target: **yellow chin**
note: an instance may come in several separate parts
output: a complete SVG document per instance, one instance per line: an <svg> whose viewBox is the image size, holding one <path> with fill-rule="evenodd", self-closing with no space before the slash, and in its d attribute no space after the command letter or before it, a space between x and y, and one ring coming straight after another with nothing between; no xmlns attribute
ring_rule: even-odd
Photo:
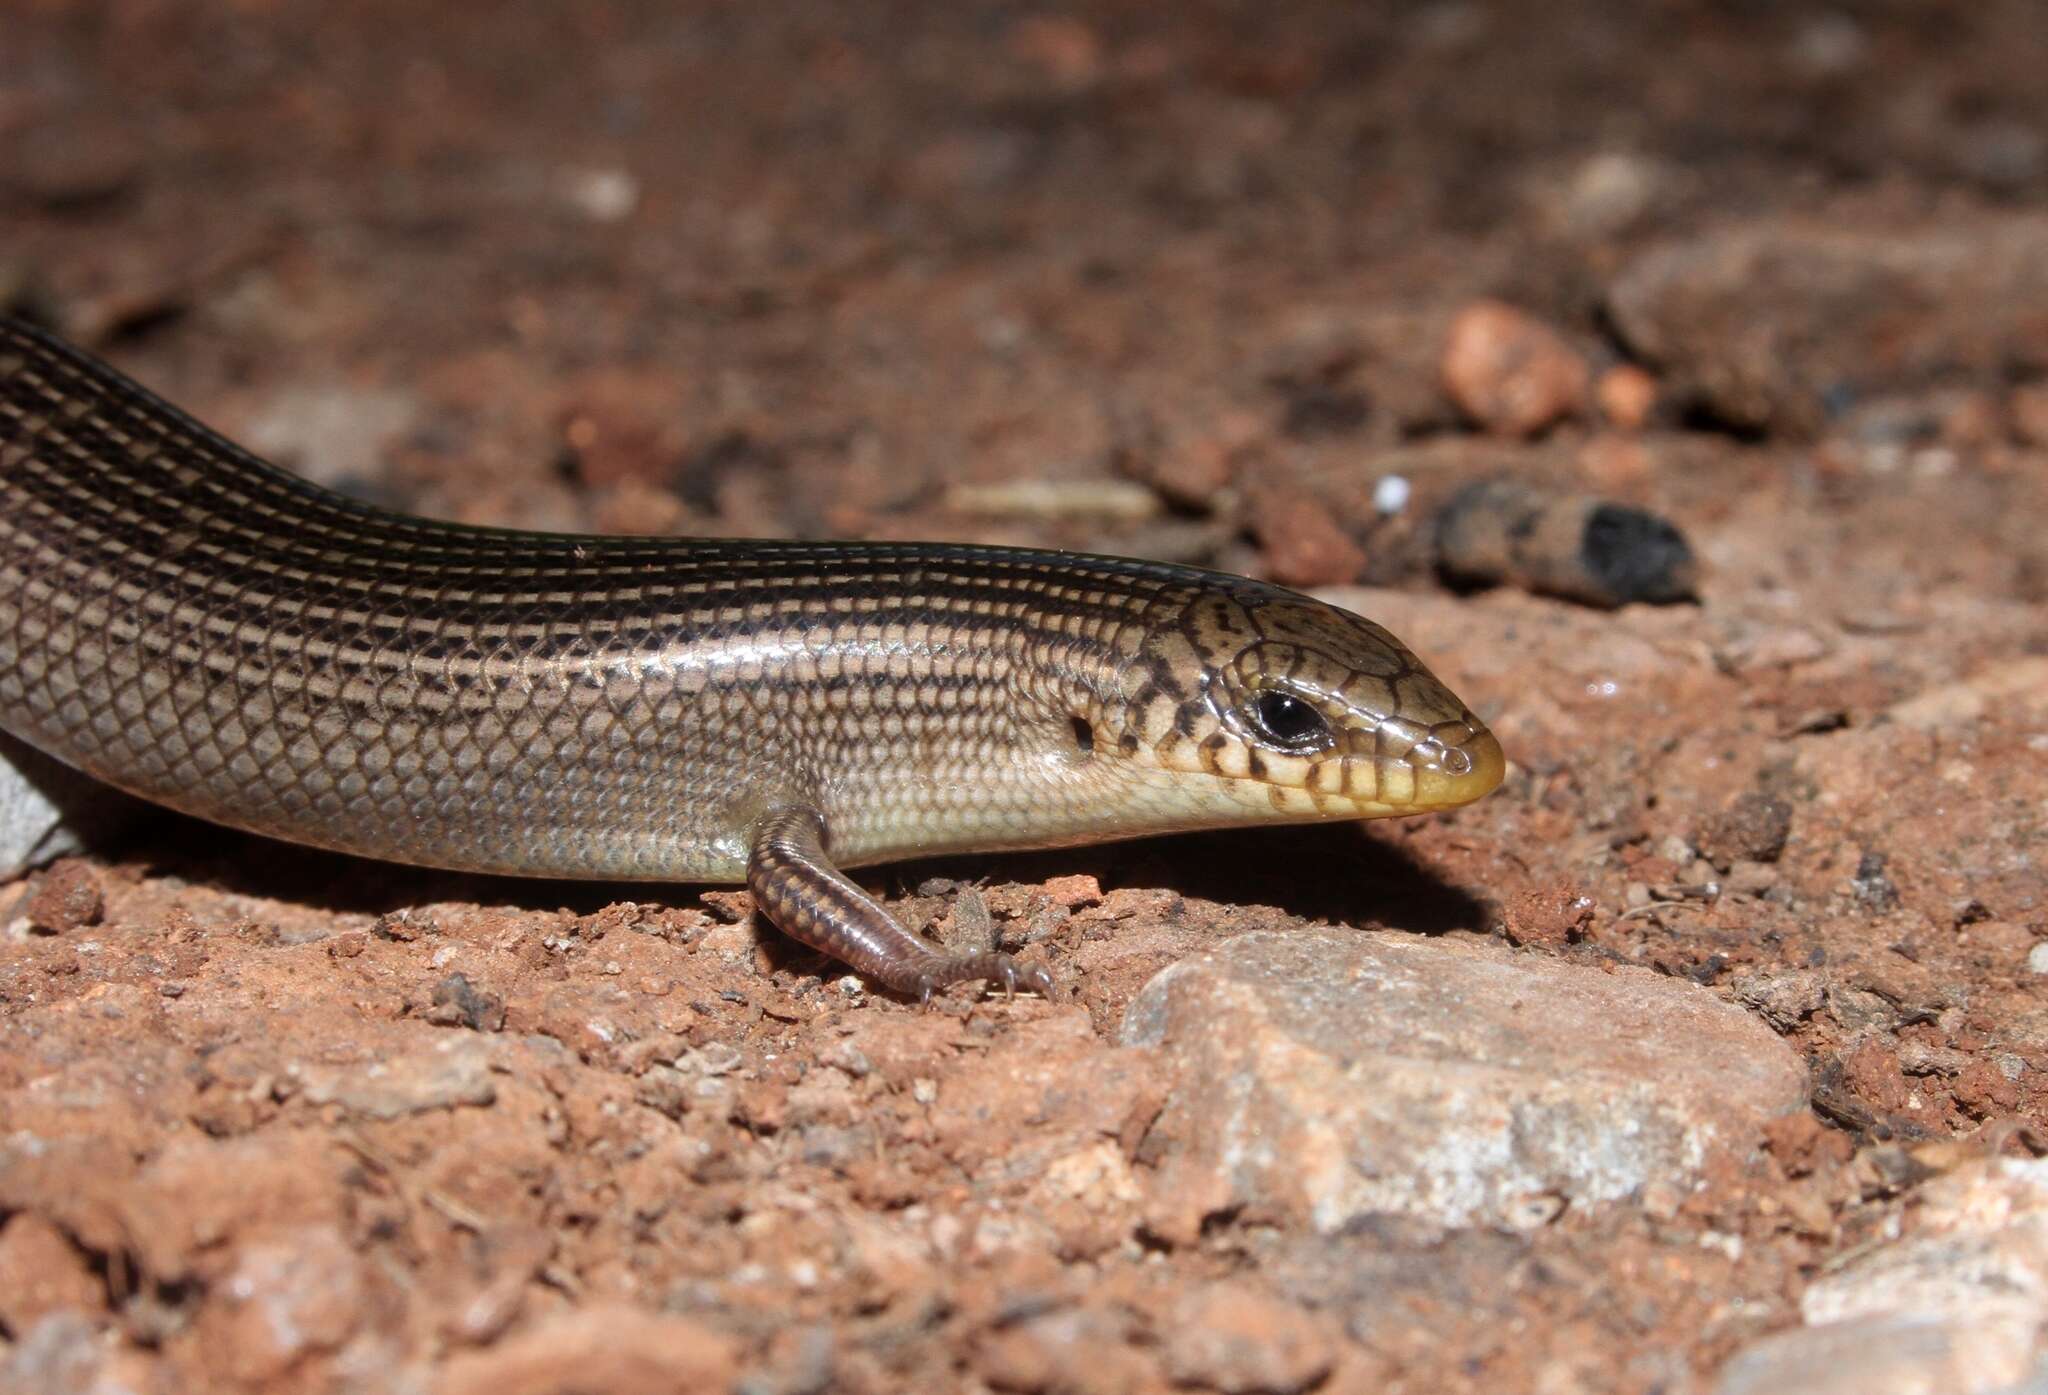
<svg viewBox="0 0 2048 1395"><path fill-rule="evenodd" d="M1228 789L1215 791L1241 806L1250 819L1309 820L1366 819L1432 813L1475 802L1498 787L1505 775L1506 761L1497 739L1482 729L1452 751L1444 763L1391 759L1311 762L1300 758L1266 758L1264 778L1230 778L1208 782Z"/></svg>

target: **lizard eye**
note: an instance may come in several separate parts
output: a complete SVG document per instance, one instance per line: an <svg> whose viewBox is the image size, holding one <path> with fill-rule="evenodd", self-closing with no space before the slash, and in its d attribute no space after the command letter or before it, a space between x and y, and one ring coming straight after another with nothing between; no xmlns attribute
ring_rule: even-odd
<svg viewBox="0 0 2048 1395"><path fill-rule="evenodd" d="M1330 744L1332 738L1329 726L1322 714L1309 704L1285 692L1270 690L1257 694L1245 711L1255 732L1276 746L1292 751L1319 749Z"/></svg>

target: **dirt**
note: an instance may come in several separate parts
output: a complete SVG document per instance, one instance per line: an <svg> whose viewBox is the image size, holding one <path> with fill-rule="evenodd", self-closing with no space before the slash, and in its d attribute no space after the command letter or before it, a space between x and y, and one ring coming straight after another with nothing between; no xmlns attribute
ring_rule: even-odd
<svg viewBox="0 0 2048 1395"><path fill-rule="evenodd" d="M21 1390L278 1391L1711 1391L1737 1354L1800 1329L1808 1286L1898 1229L1925 1186L2048 1138L2048 317L2048 32L2029 3L1315 5L685 4L105 3L14 3L0 47L0 291L213 425L338 489L437 516L524 527L1021 542L1163 557L1324 586L1394 628L1497 729L1513 765L1501 792L1458 814L1398 824L1223 834L875 871L865 880L939 940L995 935L1067 986L1061 1003L956 992L930 1012L875 992L756 924L741 892L489 881L325 857L170 819L0 890L0 1361ZM1122 1042L1124 1012L1162 969L1325 925L1710 996L1762 1024L1806 1069L1805 1101L1733 1136L1692 1175L1478 1222L1389 1206L1325 1229L1307 1212L1162 1194L1191 1104L1166 1051ZM1696 601L1613 609L1441 580L1435 511L1477 480L1642 508L1678 528L1699 563Z"/></svg>

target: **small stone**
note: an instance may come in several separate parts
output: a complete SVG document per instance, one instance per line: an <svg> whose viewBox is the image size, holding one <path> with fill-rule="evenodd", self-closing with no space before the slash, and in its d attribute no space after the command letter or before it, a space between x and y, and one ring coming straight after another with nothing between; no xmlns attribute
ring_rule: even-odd
<svg viewBox="0 0 2048 1395"><path fill-rule="evenodd" d="M1605 239L1622 233L1649 213L1672 181L1667 168L1655 159L1629 151L1607 150L1587 156L1559 180L1547 181L1532 191L1536 211L1553 227L1577 239Z"/></svg>
<svg viewBox="0 0 2048 1395"><path fill-rule="evenodd" d="M1652 849L1657 856L1670 863L1673 867L1682 869L1694 859L1694 847L1683 838L1675 834L1667 834L1657 840Z"/></svg>
<svg viewBox="0 0 2048 1395"><path fill-rule="evenodd" d="M1311 1316L1247 1283L1218 1282L1182 1300L1164 1344L1165 1365L1174 1382L1235 1395L1293 1395L1311 1389L1329 1374L1336 1358L1331 1336Z"/></svg>
<svg viewBox="0 0 2048 1395"><path fill-rule="evenodd" d="M1440 370L1449 396L1468 417L1492 434L1522 438L1531 437L1583 408L1590 374L1586 362L1549 327L1520 310L1498 301L1480 301L1462 310L1452 323Z"/></svg>
<svg viewBox="0 0 2048 1395"><path fill-rule="evenodd" d="M1164 500L1182 509L1208 511L1232 480L1239 455L1261 437L1268 428L1256 418L1247 425L1224 419L1206 431L1170 438L1149 414L1133 412L1118 418L1111 459L1119 473L1153 490Z"/></svg>
<svg viewBox="0 0 2048 1395"><path fill-rule="evenodd" d="M85 863L68 859L54 864L40 881L27 906L27 914L33 929L48 934L59 934L100 924L104 914L104 894L97 874Z"/></svg>
<svg viewBox="0 0 2048 1395"><path fill-rule="evenodd" d="M1819 975L1809 971L1800 970L1785 972L1760 971L1739 976L1731 987L1737 1001L1757 1012L1779 1032L1790 1032L1823 1006L1825 1001L1825 982Z"/></svg>
<svg viewBox="0 0 2048 1395"><path fill-rule="evenodd" d="M464 974L450 973L436 985L432 994L432 1006L426 1016L429 1021L441 1025L458 1025L474 1030L493 1032L502 1030L506 1020L505 1004L500 996L477 989Z"/></svg>
<svg viewBox="0 0 2048 1395"><path fill-rule="evenodd" d="M122 199L145 178L149 167L147 150L134 131L110 123L85 121L73 126L72 122L44 123L15 134L9 168L2 182L13 192L51 211L74 213Z"/></svg>
<svg viewBox="0 0 2048 1395"><path fill-rule="evenodd" d="M2029 971L2038 975L2048 975L2048 942L2034 944L2026 956L2026 964Z"/></svg>
<svg viewBox="0 0 2048 1395"><path fill-rule="evenodd" d="M1731 863L1722 879L1723 890L1731 894L1762 895L1780 883L1780 875L1775 867L1761 862L1738 859Z"/></svg>
<svg viewBox="0 0 2048 1395"><path fill-rule="evenodd" d="M368 948L368 936L364 931L350 930L330 936L324 949L329 957L341 960L359 958Z"/></svg>
<svg viewBox="0 0 2048 1395"><path fill-rule="evenodd" d="M640 183L631 172L620 168L594 167L577 167L563 170L559 177L559 188L564 201L572 208L590 221L603 224L619 222L628 217L638 208L641 198Z"/></svg>
<svg viewBox="0 0 2048 1395"><path fill-rule="evenodd" d="M629 371L599 371L584 375L569 385L558 420L563 468L578 484L605 491L631 480L674 492L687 504L714 506L718 480L736 459L747 459L751 446L744 438L716 442L693 460L684 416L674 411L668 386ZM690 469L697 471L694 479L683 478Z"/></svg>
<svg viewBox="0 0 2048 1395"><path fill-rule="evenodd" d="M1503 932L1512 944L1559 948L1582 937L1593 918L1597 903L1570 887L1555 886L1524 891L1510 898L1504 911Z"/></svg>
<svg viewBox="0 0 2048 1395"><path fill-rule="evenodd" d="M1650 373L1633 364L1617 364L1601 374L1595 386L1595 398L1603 415L1610 424L1623 431L1639 431L1647 424L1657 404L1658 382Z"/></svg>
<svg viewBox="0 0 2048 1395"><path fill-rule="evenodd" d="M1793 810L1788 803L1750 790L1735 797L1723 809L1703 820L1693 835L1699 854L1724 871L1740 860L1761 863L1774 863L1782 854L1789 837Z"/></svg>
<svg viewBox="0 0 2048 1395"><path fill-rule="evenodd" d="M1076 1201L1091 1211L1102 1212L1135 1204L1141 1199L1141 1190L1122 1148L1113 1140L1103 1139L1058 1157L1047 1164L1041 1184L1042 1190L1054 1197Z"/></svg>
<svg viewBox="0 0 2048 1395"><path fill-rule="evenodd" d="M371 933L380 938L396 942L414 942L424 933L434 933L438 929L431 920L409 908L381 915L371 928Z"/></svg>
<svg viewBox="0 0 2048 1395"><path fill-rule="evenodd" d="M1731 673L1793 668L1828 656L1834 650L1831 641L1810 626L1799 624L1774 624L1745 618L1729 626L1713 654L1716 664Z"/></svg>
<svg viewBox="0 0 2048 1395"><path fill-rule="evenodd" d="M1072 910L1099 904L1103 898L1099 882L1093 875L1075 874L1048 879L1043 885L1046 894L1057 904Z"/></svg>

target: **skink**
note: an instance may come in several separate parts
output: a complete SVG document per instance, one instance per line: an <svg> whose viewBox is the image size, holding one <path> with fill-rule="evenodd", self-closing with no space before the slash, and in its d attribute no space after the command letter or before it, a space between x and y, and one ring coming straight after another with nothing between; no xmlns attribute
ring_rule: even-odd
<svg viewBox="0 0 2048 1395"><path fill-rule="evenodd" d="M0 728L101 780L203 819L303 844L413 864L515 875L744 884L783 932L903 994L975 978L1050 992L1050 977L998 953L944 954L908 932L840 869L913 856L1060 846L1176 830L1411 814L1466 804L1499 784L1504 756L1487 728L1394 637L1373 622L1268 584L1180 566L1060 552L955 545L585 537L463 527L380 510L309 484L239 449L104 365L23 324L0 320Z"/></svg>

